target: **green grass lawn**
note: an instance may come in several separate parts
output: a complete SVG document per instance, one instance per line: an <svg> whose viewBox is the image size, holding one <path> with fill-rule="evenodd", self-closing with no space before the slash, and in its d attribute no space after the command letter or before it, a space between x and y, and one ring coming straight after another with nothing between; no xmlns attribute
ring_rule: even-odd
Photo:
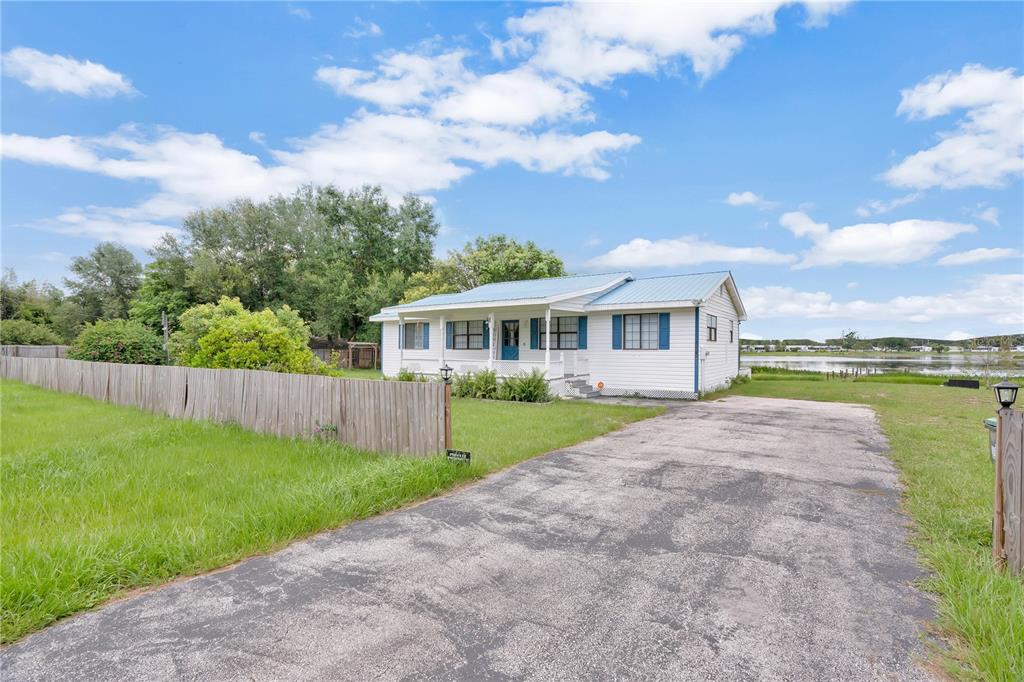
<svg viewBox="0 0 1024 682"><path fill-rule="evenodd" d="M472 466L449 464L443 457L409 458L369 454L332 442L289 440L248 432L236 427L178 420L3 380L0 417L2 509L0 516L0 636L7 643L62 617L92 607L123 591L219 567L256 553L272 550L303 536L417 501L543 452L590 438L658 413L656 409L575 402L536 405L456 399L453 404L454 446L474 452Z"/></svg>
<svg viewBox="0 0 1024 682"><path fill-rule="evenodd" d="M819 378L780 374L770 377L757 374L751 382L733 387L728 394L860 403L874 408L891 445L890 455L900 469L905 486L904 507L916 524L915 545L932 575L921 587L938 596L938 632L949 644L949 652L938 654L951 674L962 679L1024 680L1024 579L993 571L991 556L991 523L993 508L993 467L988 454L989 442L981 420L994 415L995 403L991 390L973 390L907 383L885 383L874 377L867 381L823 381Z"/></svg>
<svg viewBox="0 0 1024 682"><path fill-rule="evenodd" d="M330 376L334 376L343 378L362 379L383 379L383 374L380 369L372 368L367 369L359 368L331 368L329 371Z"/></svg>

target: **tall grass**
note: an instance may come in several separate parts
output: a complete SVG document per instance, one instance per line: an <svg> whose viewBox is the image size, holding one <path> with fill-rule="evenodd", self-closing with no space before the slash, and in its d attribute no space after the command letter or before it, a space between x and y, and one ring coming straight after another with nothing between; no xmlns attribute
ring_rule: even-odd
<svg viewBox="0 0 1024 682"><path fill-rule="evenodd" d="M449 464L443 457L413 458L368 454L335 442L281 439L232 427L172 419L8 381L2 382L0 483L2 495L0 566L0 637L6 643L60 618L91 607L123 591L219 567L255 553L273 550L295 539L422 499L532 456L589 438L659 412L651 409L575 402L533 405L457 400L453 403L454 445L474 452L471 466Z"/></svg>

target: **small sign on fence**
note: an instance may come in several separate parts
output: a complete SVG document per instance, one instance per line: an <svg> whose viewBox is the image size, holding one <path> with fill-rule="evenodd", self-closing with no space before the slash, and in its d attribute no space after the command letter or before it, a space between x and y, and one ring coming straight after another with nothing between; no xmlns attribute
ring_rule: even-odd
<svg viewBox="0 0 1024 682"><path fill-rule="evenodd" d="M471 453L468 451L464 451L452 449L447 449L446 452L448 460L454 462L470 463L471 457Z"/></svg>

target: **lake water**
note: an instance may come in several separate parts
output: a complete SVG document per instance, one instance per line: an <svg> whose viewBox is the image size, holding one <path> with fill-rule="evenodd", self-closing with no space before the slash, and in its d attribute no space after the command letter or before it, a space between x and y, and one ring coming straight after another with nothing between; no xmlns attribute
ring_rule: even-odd
<svg viewBox="0 0 1024 682"><path fill-rule="evenodd" d="M856 370L872 372L906 372L940 375L998 376L1008 374L1019 376L1024 374L1024 360L1014 359L1012 355L979 353L961 354L954 353L928 354L924 353L912 356L891 356L885 355L865 356L832 355L813 353L784 355L770 355L746 354L741 356L742 367L765 366L823 372Z"/></svg>

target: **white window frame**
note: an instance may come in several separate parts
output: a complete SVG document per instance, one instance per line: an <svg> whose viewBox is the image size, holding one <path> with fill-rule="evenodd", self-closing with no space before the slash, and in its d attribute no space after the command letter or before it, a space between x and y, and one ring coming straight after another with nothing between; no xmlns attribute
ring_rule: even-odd
<svg viewBox="0 0 1024 682"><path fill-rule="evenodd" d="M624 314L622 324L622 349L627 350L659 350L660 325L660 313L647 313L635 314Z"/></svg>

